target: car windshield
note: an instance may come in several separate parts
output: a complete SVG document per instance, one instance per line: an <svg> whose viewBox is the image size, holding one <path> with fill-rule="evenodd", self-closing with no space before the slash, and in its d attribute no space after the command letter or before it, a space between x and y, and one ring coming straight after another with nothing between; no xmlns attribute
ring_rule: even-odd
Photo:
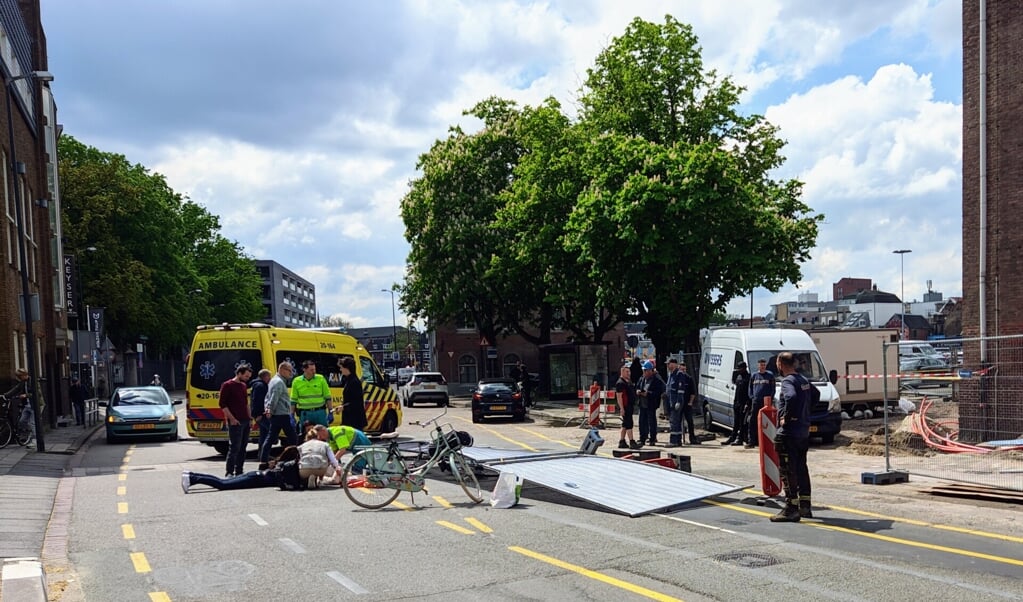
<svg viewBox="0 0 1023 602"><path fill-rule="evenodd" d="M514 392L513 386L509 383L499 382L501 383L486 383L478 385L481 393L495 393Z"/></svg>
<svg viewBox="0 0 1023 602"><path fill-rule="evenodd" d="M155 389L148 389L126 390L118 392L116 396L116 405L121 405L125 406L132 405L170 405L170 400L165 391L153 388Z"/></svg>

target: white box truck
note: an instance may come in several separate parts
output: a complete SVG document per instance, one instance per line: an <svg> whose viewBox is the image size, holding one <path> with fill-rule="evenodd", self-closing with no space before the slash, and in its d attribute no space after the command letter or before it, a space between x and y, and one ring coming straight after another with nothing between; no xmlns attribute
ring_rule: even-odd
<svg viewBox="0 0 1023 602"><path fill-rule="evenodd" d="M837 371L838 377L836 384L843 408L850 414L857 410L867 410L883 404L886 381L889 399L898 399L900 390L899 373L899 347L891 344L885 350L884 343L898 342L898 329L857 329L837 330L812 330L808 333L821 354L826 366Z"/></svg>
<svg viewBox="0 0 1023 602"><path fill-rule="evenodd" d="M709 330L703 340L698 385L698 399L703 411L704 425L708 430L715 424L733 429L733 405L735 386L732 382L732 375L739 362L744 361L755 371L759 358L768 360L768 368L780 378L776 368L776 356L783 351L792 352L798 361L797 369L821 391L820 401L811 408L811 437L820 437L824 443L831 443L841 430L842 422L840 397L834 385L838 373L829 373L814 343L805 331L796 329L752 329L724 328Z"/></svg>

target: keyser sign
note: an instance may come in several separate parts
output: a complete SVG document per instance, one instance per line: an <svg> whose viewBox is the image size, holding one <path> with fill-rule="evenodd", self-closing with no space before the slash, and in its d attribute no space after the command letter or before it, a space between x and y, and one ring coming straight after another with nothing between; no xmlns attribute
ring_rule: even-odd
<svg viewBox="0 0 1023 602"><path fill-rule="evenodd" d="M77 280L76 259L74 255L66 253L63 257L63 283L67 312L68 316L77 317L78 313L77 299L74 292L77 288Z"/></svg>

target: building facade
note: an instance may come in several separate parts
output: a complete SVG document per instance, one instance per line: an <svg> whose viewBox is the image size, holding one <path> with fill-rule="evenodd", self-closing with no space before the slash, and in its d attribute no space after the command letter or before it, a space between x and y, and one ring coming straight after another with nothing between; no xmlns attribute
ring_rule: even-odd
<svg viewBox="0 0 1023 602"><path fill-rule="evenodd" d="M262 302L265 310L264 322L282 327L307 328L318 326L315 285L273 260L255 260L255 264L262 281Z"/></svg>
<svg viewBox="0 0 1023 602"><path fill-rule="evenodd" d="M1023 151L1023 69L1023 49L1017 41L1023 36L1023 15L1018 0L963 0L962 7L963 56L962 251L963 300L962 309L962 331L963 337L1023 335L1023 280L1019 277L1023 227L1023 171L1019 166ZM959 440L971 443L996 435L991 429L996 424L998 433L1023 433L1023 413L1020 409L1018 392L1023 385L1023 365L1015 358L1019 350L1006 351L1008 344L964 345L963 365L982 369L997 365L997 377L964 381L959 392ZM982 79L981 60L985 65Z"/></svg>
<svg viewBox="0 0 1023 602"><path fill-rule="evenodd" d="M57 173L56 139L58 131L55 104L45 77L38 73L47 70L46 38L41 24L39 2L27 0L0 0L0 59L6 94L0 139L0 163L3 169L3 206L0 253L4 261L0 267L0 385L10 383L17 368L34 370L38 390L47 405L43 420L53 424L58 414L66 413L67 357L67 339L65 303L59 259L62 255L60 224L60 202ZM25 320L22 296L27 285L33 319L30 326ZM22 243L26 251L22 258Z"/></svg>

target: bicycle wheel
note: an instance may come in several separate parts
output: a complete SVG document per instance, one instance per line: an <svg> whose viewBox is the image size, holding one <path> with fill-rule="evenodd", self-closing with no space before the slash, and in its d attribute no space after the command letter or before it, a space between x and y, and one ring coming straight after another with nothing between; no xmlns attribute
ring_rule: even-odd
<svg viewBox="0 0 1023 602"><path fill-rule="evenodd" d="M32 427L24 428L19 427L15 434L15 438L18 444L22 446L28 446L32 442L34 434Z"/></svg>
<svg viewBox="0 0 1023 602"><path fill-rule="evenodd" d="M460 452L452 452L449 456L449 461L452 471L466 495L475 503L481 503L484 498L477 478L475 472L470 466L464 455Z"/></svg>
<svg viewBox="0 0 1023 602"><path fill-rule="evenodd" d="M9 443L12 437L12 431L9 422L5 421L0 422L0 448L6 447Z"/></svg>
<svg viewBox="0 0 1023 602"><path fill-rule="evenodd" d="M395 479L405 474L404 466L399 459L391 457L386 449L366 449L354 455L342 473L342 487L347 497L358 506L368 509L378 509L388 505L396 499L401 491L387 485Z"/></svg>

